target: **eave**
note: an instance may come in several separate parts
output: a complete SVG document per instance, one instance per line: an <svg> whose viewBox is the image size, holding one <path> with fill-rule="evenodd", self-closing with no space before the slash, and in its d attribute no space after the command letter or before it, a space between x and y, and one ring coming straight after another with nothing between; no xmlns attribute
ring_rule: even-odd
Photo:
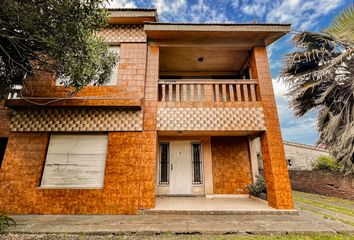
<svg viewBox="0 0 354 240"><path fill-rule="evenodd" d="M109 16L108 23L111 24L142 24L145 22L153 22L158 21L158 19L156 9L108 9Z"/></svg>
<svg viewBox="0 0 354 240"><path fill-rule="evenodd" d="M12 109L25 109L48 108L54 108L58 107L65 108L74 108L78 107L93 108L123 108L128 109L141 110L143 104L142 99L53 99L50 98L46 99L39 99L30 97L25 99L20 98L18 99L6 99L4 105L5 106Z"/></svg>
<svg viewBox="0 0 354 240"><path fill-rule="evenodd" d="M151 43L155 43L162 46L181 45L214 45L238 47L244 50L248 50L253 47L262 46L267 46L274 42L292 30L290 24L257 24L253 23L247 24L225 24L203 23L170 23L148 22L144 24L144 29Z"/></svg>

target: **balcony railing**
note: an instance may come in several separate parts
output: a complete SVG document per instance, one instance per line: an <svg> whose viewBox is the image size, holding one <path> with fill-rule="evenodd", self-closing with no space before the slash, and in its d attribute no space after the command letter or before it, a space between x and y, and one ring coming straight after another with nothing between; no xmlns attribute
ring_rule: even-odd
<svg viewBox="0 0 354 240"><path fill-rule="evenodd" d="M261 101L258 92L258 80L214 80L216 79L208 80L170 80L159 80L159 101L166 102L248 102Z"/></svg>

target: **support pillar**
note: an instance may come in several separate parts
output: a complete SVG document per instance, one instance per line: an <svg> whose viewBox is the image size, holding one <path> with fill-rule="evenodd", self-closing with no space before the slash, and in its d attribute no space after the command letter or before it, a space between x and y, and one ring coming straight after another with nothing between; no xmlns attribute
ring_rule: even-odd
<svg viewBox="0 0 354 240"><path fill-rule="evenodd" d="M265 119L266 131L261 134L261 145L264 168L265 179L267 184L267 188L268 202L270 206L279 209L292 209L294 208L288 171L285 159L285 155L280 128L272 82L267 54L265 47L255 47L252 52L251 67L252 75L254 79L258 79L259 83L258 92L261 98Z"/></svg>
<svg viewBox="0 0 354 240"><path fill-rule="evenodd" d="M206 137L204 138L203 139L203 150L204 170L204 177L205 191L205 195L212 195L214 194L213 187L213 180L212 163L211 144L211 139L210 137Z"/></svg>

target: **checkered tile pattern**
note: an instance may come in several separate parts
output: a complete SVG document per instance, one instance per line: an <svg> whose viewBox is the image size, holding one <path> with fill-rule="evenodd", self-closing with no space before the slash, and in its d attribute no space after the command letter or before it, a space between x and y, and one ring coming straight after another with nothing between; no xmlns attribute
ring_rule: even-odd
<svg viewBox="0 0 354 240"><path fill-rule="evenodd" d="M262 108L158 108L157 126L158 130L218 130L233 131L237 130L244 131L250 131L265 130L265 126L263 110Z"/></svg>
<svg viewBox="0 0 354 240"><path fill-rule="evenodd" d="M25 110L14 112L11 122L10 131L25 132L29 131L33 132L38 131L142 131L143 125L143 115L142 111L123 110L111 109L48 109L44 110Z"/></svg>
<svg viewBox="0 0 354 240"><path fill-rule="evenodd" d="M144 30L143 25L110 25L106 28L105 28L99 32L100 36L104 37L105 41L109 43L131 42L146 42L147 40L146 34L145 34Z"/></svg>

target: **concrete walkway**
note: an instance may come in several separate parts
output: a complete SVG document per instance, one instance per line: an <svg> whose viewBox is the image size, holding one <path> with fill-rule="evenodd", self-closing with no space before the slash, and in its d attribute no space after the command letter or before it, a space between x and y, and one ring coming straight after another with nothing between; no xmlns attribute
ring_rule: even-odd
<svg viewBox="0 0 354 240"><path fill-rule="evenodd" d="M175 199L165 198L159 198L153 213L145 212L141 215L128 216L124 215L17 215L13 216L18 226L12 226L6 230L13 233L58 233L103 234L114 234L118 235L174 233L183 234L191 233L212 234L281 234L326 233L345 233L354 234L354 225L351 221L352 217L351 206L352 202L339 199L335 202L330 199L325 199L325 203L340 206L348 205L347 212L341 212L337 209L334 211L298 201L294 201L298 209L298 214L285 214L269 207L262 202L247 198L233 199L223 199L187 198L179 202ZM212 213L219 210L218 214L208 215L200 215L198 211L207 209ZM324 197L310 194L307 199L319 201ZM294 192L295 199L300 196L308 195ZM185 210L185 214L175 214L175 211ZM167 209L170 214L164 214ZM245 208L249 211L241 211ZM221 214L229 212L233 214Z"/></svg>
<svg viewBox="0 0 354 240"><path fill-rule="evenodd" d="M269 206L267 202L256 198L250 198L248 194L242 195L229 195L225 197L216 196L212 197L157 197L156 199L155 208L145 211L145 214L172 214L199 214L203 215L208 214L222 214L227 215L232 214L243 215L241 214L251 215L258 214L278 215L297 214L297 211L291 210L278 210Z"/></svg>
<svg viewBox="0 0 354 240"><path fill-rule="evenodd" d="M15 233L75 233L98 234L126 234L124 235L139 234L176 233L227 234L237 234L248 233L257 234L318 233L347 233L354 234L354 227L334 220L325 219L317 214L305 211L300 211L298 215L191 215L141 215L129 216L107 215L18 215L14 216L18 226L8 228L7 231Z"/></svg>

